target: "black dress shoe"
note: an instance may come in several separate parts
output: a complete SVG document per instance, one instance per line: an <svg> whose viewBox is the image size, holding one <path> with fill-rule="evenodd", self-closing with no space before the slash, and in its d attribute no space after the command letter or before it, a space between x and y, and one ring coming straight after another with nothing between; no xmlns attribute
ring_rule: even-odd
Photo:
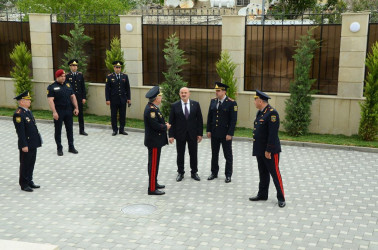
<svg viewBox="0 0 378 250"><path fill-rule="evenodd" d="M120 131L119 134L126 135L127 135L129 134L125 131Z"/></svg>
<svg viewBox="0 0 378 250"><path fill-rule="evenodd" d="M184 177L184 174L178 174L176 180L178 182L182 181Z"/></svg>
<svg viewBox="0 0 378 250"><path fill-rule="evenodd" d="M156 188L159 189L164 189L165 187L165 185L156 184Z"/></svg>
<svg viewBox="0 0 378 250"><path fill-rule="evenodd" d="M33 183L31 183L30 182L29 187L34 188L40 188L40 185L37 185Z"/></svg>
<svg viewBox="0 0 378 250"><path fill-rule="evenodd" d="M78 154L78 152L75 148L71 148L67 151L74 154Z"/></svg>
<svg viewBox="0 0 378 250"><path fill-rule="evenodd" d="M113 136L117 135L117 131L113 131L112 136Z"/></svg>
<svg viewBox="0 0 378 250"><path fill-rule="evenodd" d="M285 207L286 204L285 201L278 201L278 206L281 208Z"/></svg>
<svg viewBox="0 0 378 250"><path fill-rule="evenodd" d="M226 183L232 182L231 181L231 177L226 177L225 182Z"/></svg>
<svg viewBox="0 0 378 250"><path fill-rule="evenodd" d="M265 197L267 198L263 197L262 197L258 195L256 196L248 198L250 199L248 200L253 201L266 200L269 198Z"/></svg>
<svg viewBox="0 0 378 250"><path fill-rule="evenodd" d="M212 180L218 177L216 176L218 175L211 174L208 178L208 180Z"/></svg>
<svg viewBox="0 0 378 250"><path fill-rule="evenodd" d="M161 191L157 189L154 191L148 191L148 195L163 195L166 193L163 191Z"/></svg>
<svg viewBox="0 0 378 250"><path fill-rule="evenodd" d="M200 178L198 174L196 173L192 174L191 173L191 178L197 181L200 181Z"/></svg>
<svg viewBox="0 0 378 250"><path fill-rule="evenodd" d="M79 134L81 135L88 136L88 135L85 131L81 131Z"/></svg>
<svg viewBox="0 0 378 250"><path fill-rule="evenodd" d="M21 190L28 192L33 192L33 189L30 187L28 186L24 186L26 187L21 187Z"/></svg>
<svg viewBox="0 0 378 250"><path fill-rule="evenodd" d="M63 152L60 148L60 150L57 150L57 155L59 156L63 156Z"/></svg>

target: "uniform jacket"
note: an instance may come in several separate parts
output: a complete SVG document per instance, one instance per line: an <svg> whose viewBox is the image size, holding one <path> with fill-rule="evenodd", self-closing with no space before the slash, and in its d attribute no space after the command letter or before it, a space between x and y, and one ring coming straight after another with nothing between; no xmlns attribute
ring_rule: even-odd
<svg viewBox="0 0 378 250"><path fill-rule="evenodd" d="M265 153L265 151L273 153L277 153L281 152L280 139L279 141L278 132L280 123L279 116L278 112L268 104L262 111L258 110L254 123L253 140L254 138L253 147L253 156L263 156Z"/></svg>
<svg viewBox="0 0 378 250"><path fill-rule="evenodd" d="M54 103L56 108L72 108L72 104L71 97L74 93L70 83L67 83L61 84L55 81L55 82L49 85L47 89L47 97L54 97Z"/></svg>
<svg viewBox="0 0 378 250"><path fill-rule="evenodd" d="M76 96L78 100L86 99L86 93L84 77L82 73L77 71L75 77L72 72L70 72L66 74L66 83L69 83L74 91Z"/></svg>
<svg viewBox="0 0 378 250"><path fill-rule="evenodd" d="M167 127L163 116L158 107L151 103L148 103L145 108L144 115L145 132L145 136L144 145L147 147L158 147L156 148L162 147L168 144L167 131Z"/></svg>
<svg viewBox="0 0 378 250"><path fill-rule="evenodd" d="M196 140L198 136L203 136L203 119L201 109L199 103L190 99L190 108L188 120L186 118L183 111L181 100L179 100L171 105L171 109L169 119L169 123L172 125L169 131L169 137L172 137L178 140L186 140L186 134L189 133L189 135L192 140Z"/></svg>
<svg viewBox="0 0 378 250"><path fill-rule="evenodd" d="M18 148L21 149L24 147L28 147L32 149L35 148L41 147L42 142L41 139L40 135L37 128L35 120L30 110L28 111L20 107L15 111L15 112L13 116L13 121L18 137Z"/></svg>
<svg viewBox="0 0 378 250"><path fill-rule="evenodd" d="M118 81L116 74L113 72L107 76L106 80L105 93L106 101L112 101L120 99L122 103L126 103L128 101L126 100L131 100L131 96L129 80L127 74L121 73L120 74L120 78Z"/></svg>
<svg viewBox="0 0 378 250"><path fill-rule="evenodd" d="M212 99L210 103L207 122L207 132L211 132L211 136L217 138L224 138L228 135L233 136L237 120L237 112L238 108L236 102L226 96L226 97L219 109L217 109L217 105L218 99L216 98Z"/></svg>

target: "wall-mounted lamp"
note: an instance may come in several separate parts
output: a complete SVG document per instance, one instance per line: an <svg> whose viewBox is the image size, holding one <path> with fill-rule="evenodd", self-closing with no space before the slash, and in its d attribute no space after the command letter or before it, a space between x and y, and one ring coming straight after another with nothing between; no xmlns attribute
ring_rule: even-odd
<svg viewBox="0 0 378 250"><path fill-rule="evenodd" d="M129 23L128 22L125 26L126 31L131 32L133 29L133 25Z"/></svg>
<svg viewBox="0 0 378 250"><path fill-rule="evenodd" d="M356 33L354 32L358 32L360 29L360 24L358 22L354 22L350 24L350 31Z"/></svg>

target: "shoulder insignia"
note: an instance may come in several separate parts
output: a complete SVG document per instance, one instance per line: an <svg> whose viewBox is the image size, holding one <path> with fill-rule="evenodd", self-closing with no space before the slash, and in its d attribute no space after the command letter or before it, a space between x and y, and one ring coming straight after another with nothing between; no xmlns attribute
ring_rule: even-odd
<svg viewBox="0 0 378 250"><path fill-rule="evenodd" d="M70 87L70 84L67 83L67 85L66 83L67 87Z"/></svg>
<svg viewBox="0 0 378 250"><path fill-rule="evenodd" d="M275 109L270 109L270 111L273 111Z"/></svg>
<svg viewBox="0 0 378 250"><path fill-rule="evenodd" d="M82 72L77 72L78 74L82 74Z"/></svg>
<svg viewBox="0 0 378 250"><path fill-rule="evenodd" d="M228 97L228 98L230 101L234 101L232 98Z"/></svg>
<svg viewBox="0 0 378 250"><path fill-rule="evenodd" d="M155 118L156 117L156 113L154 112L150 112L150 114L151 118Z"/></svg>
<svg viewBox="0 0 378 250"><path fill-rule="evenodd" d="M19 114L20 114L22 110L20 109L21 108L17 109L16 113Z"/></svg>
<svg viewBox="0 0 378 250"><path fill-rule="evenodd" d="M238 105L234 106L234 111L238 111L238 106L236 106Z"/></svg>
<svg viewBox="0 0 378 250"><path fill-rule="evenodd" d="M276 122L277 118L276 115L272 115L271 118L271 120L272 122Z"/></svg>
<svg viewBox="0 0 378 250"><path fill-rule="evenodd" d="M212 98L212 100L216 100L218 98Z"/></svg>
<svg viewBox="0 0 378 250"><path fill-rule="evenodd" d="M49 94L49 90L47 90L47 96Z"/></svg>
<svg viewBox="0 0 378 250"><path fill-rule="evenodd" d="M106 78L106 83L108 80L108 78Z"/></svg>
<svg viewBox="0 0 378 250"><path fill-rule="evenodd" d="M109 74L107 75L110 76L113 74L111 73Z"/></svg>
<svg viewBox="0 0 378 250"><path fill-rule="evenodd" d="M19 116L17 117L15 118L17 119L15 119L17 123L20 123L21 121L21 117Z"/></svg>

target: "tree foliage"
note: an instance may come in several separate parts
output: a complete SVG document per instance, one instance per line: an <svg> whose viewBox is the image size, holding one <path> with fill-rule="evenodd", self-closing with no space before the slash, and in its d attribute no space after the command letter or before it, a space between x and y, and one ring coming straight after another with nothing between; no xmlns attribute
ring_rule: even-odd
<svg viewBox="0 0 378 250"><path fill-rule="evenodd" d="M15 94L18 95L26 91L30 91L30 95L33 95L33 84L30 77L31 73L31 68L32 56L30 51L27 46L24 42L21 42L17 45L16 45L10 55L11 60L15 63L15 65L10 73L13 78L14 78L15 82Z"/></svg>
<svg viewBox="0 0 378 250"><path fill-rule="evenodd" d="M121 42L119 38L117 37L113 37L112 42L111 40L111 46L110 50L106 50L106 56L105 63L110 72L112 72L114 71L113 66L113 62L115 61L119 61L123 62L123 64L121 68L121 72L124 72L125 68L124 57L124 53L121 48Z"/></svg>
<svg viewBox="0 0 378 250"><path fill-rule="evenodd" d="M237 80L234 76L236 67L237 65L232 61L229 53L226 49L221 52L221 58L216 63L216 70L221 79L223 83L229 86L228 90L227 91L227 96L228 96L233 99L236 100L237 94Z"/></svg>
<svg viewBox="0 0 378 250"><path fill-rule="evenodd" d="M165 81L161 84L163 96L162 107L162 112L165 117L168 117L170 112L171 104L175 102L180 99L179 94L179 90L183 87L187 86L187 84L179 73L182 71L182 66L188 63L186 59L183 57L184 51L178 48L179 40L175 33L167 38L165 45L165 49L163 49L164 55L168 68L167 72L163 72L164 78L165 76Z"/></svg>
<svg viewBox="0 0 378 250"><path fill-rule="evenodd" d="M372 52L368 54L366 61L366 65L368 70L368 74L365 81L365 85L364 94L366 101L360 104L361 108L361 117L359 129L359 136L364 140L368 141L372 141L376 139L378 132L378 41L372 46Z"/></svg>
<svg viewBox="0 0 378 250"><path fill-rule="evenodd" d="M312 29L307 31L307 35L303 35L297 42L297 46L296 53L293 57L295 61L294 80L290 85L290 97L285 101L286 105L285 109L286 117L283 123L285 130L292 136L300 136L308 133L308 128L311 121L311 109L312 99L311 94L315 94L315 91L311 89L312 84L317 80L313 79L310 79L311 64L314 56L314 52L318 47L318 42L312 38Z"/></svg>
<svg viewBox="0 0 378 250"><path fill-rule="evenodd" d="M279 3L275 4L272 10L268 11L276 18L281 19L294 19L301 15L306 11L315 7L317 3L317 0L279 0Z"/></svg>

